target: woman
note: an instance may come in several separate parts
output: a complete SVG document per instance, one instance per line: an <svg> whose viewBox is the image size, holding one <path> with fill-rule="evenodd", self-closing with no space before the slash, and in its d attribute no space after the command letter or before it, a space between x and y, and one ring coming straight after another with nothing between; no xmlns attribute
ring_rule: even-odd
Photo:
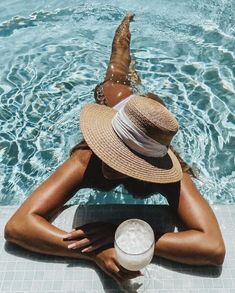
<svg viewBox="0 0 235 293"><path fill-rule="evenodd" d="M93 261L108 274L119 281L137 276L140 272L130 272L121 267L117 262L113 245L113 239L115 227L108 223L95 223L76 228L69 232L63 231L52 225L49 221L53 214L81 188L88 187L110 190L121 183L133 194L144 197L154 192L159 192L166 197L172 209L178 216L185 226L185 230L177 233L170 232L161 235L156 232L155 254L173 261L195 265L222 265L226 251L218 224L212 210L196 188L190 177L190 168L181 160L177 158L169 147L171 140L178 128L177 121L165 107L163 101L157 96L153 94L148 94L144 97L133 94L133 75L138 82L138 77L131 67L129 22L133 19L133 15L129 14L123 20L116 32L113 42L111 57L104 82L96 87L95 97L98 104L87 105L81 112L81 127L85 140L73 148L70 157L44 182L33 192L10 219L5 228L5 239L35 252L84 259Z"/></svg>

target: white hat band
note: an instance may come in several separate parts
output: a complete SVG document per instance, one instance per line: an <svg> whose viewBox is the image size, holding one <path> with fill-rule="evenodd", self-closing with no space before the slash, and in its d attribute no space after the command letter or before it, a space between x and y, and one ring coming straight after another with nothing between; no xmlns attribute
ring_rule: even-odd
<svg viewBox="0 0 235 293"><path fill-rule="evenodd" d="M131 96L126 99L121 101L121 108L120 103L113 108L118 108L119 106L119 111L117 112L112 120L112 126L115 132L121 139L125 144L133 150L145 156L152 157L162 157L166 155L169 149L164 145L161 144L145 134L144 132L135 125L133 123L127 116L124 111L125 104L129 101L132 96Z"/></svg>

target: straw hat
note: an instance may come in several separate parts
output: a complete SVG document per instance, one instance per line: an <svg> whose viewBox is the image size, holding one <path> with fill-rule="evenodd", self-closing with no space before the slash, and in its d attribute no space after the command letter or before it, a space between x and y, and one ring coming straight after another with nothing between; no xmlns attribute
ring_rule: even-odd
<svg viewBox="0 0 235 293"><path fill-rule="evenodd" d="M172 151L168 149L167 154L162 157L148 157L140 154L130 148L121 140L112 127L112 120L117 112L115 109L102 105L94 104L88 104L82 109L80 117L80 126L85 140L94 153L105 163L112 168L124 174L137 179L149 182L158 183L169 183L176 182L182 179L182 170L178 160ZM125 114L131 122L147 135L162 145L168 146L178 129L178 124L175 118L165 107L155 100L140 96L135 96L128 101L124 107Z"/></svg>

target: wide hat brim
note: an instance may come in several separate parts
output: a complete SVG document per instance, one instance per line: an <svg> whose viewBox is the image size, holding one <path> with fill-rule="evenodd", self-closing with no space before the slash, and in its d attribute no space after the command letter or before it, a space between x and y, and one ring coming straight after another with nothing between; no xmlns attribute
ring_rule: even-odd
<svg viewBox="0 0 235 293"><path fill-rule="evenodd" d="M182 179L182 170L179 162L173 152L169 149L167 154L163 157L159 158L147 157L133 151L119 138L113 129L111 123L113 118L117 111L117 110L103 105L93 104L87 104L82 110L80 116L80 126L85 140L94 153L105 163L112 168L124 174L137 179L149 182L158 183L171 183L179 181Z"/></svg>

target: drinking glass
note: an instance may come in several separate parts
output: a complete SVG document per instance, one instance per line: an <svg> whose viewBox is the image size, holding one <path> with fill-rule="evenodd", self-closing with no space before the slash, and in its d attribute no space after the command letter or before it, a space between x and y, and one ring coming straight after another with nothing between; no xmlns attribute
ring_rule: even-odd
<svg viewBox="0 0 235 293"><path fill-rule="evenodd" d="M148 287L149 279L150 279L149 272L146 267L151 261L154 254L155 240L153 231L150 225L146 222L142 220L138 219L129 219L120 224L117 229L115 233L115 238L114 245L118 261L121 266L128 270L133 271L143 270L145 268L142 272L144 276L136 277L135 279L129 280L122 285L126 291L133 292L143 292Z"/></svg>

